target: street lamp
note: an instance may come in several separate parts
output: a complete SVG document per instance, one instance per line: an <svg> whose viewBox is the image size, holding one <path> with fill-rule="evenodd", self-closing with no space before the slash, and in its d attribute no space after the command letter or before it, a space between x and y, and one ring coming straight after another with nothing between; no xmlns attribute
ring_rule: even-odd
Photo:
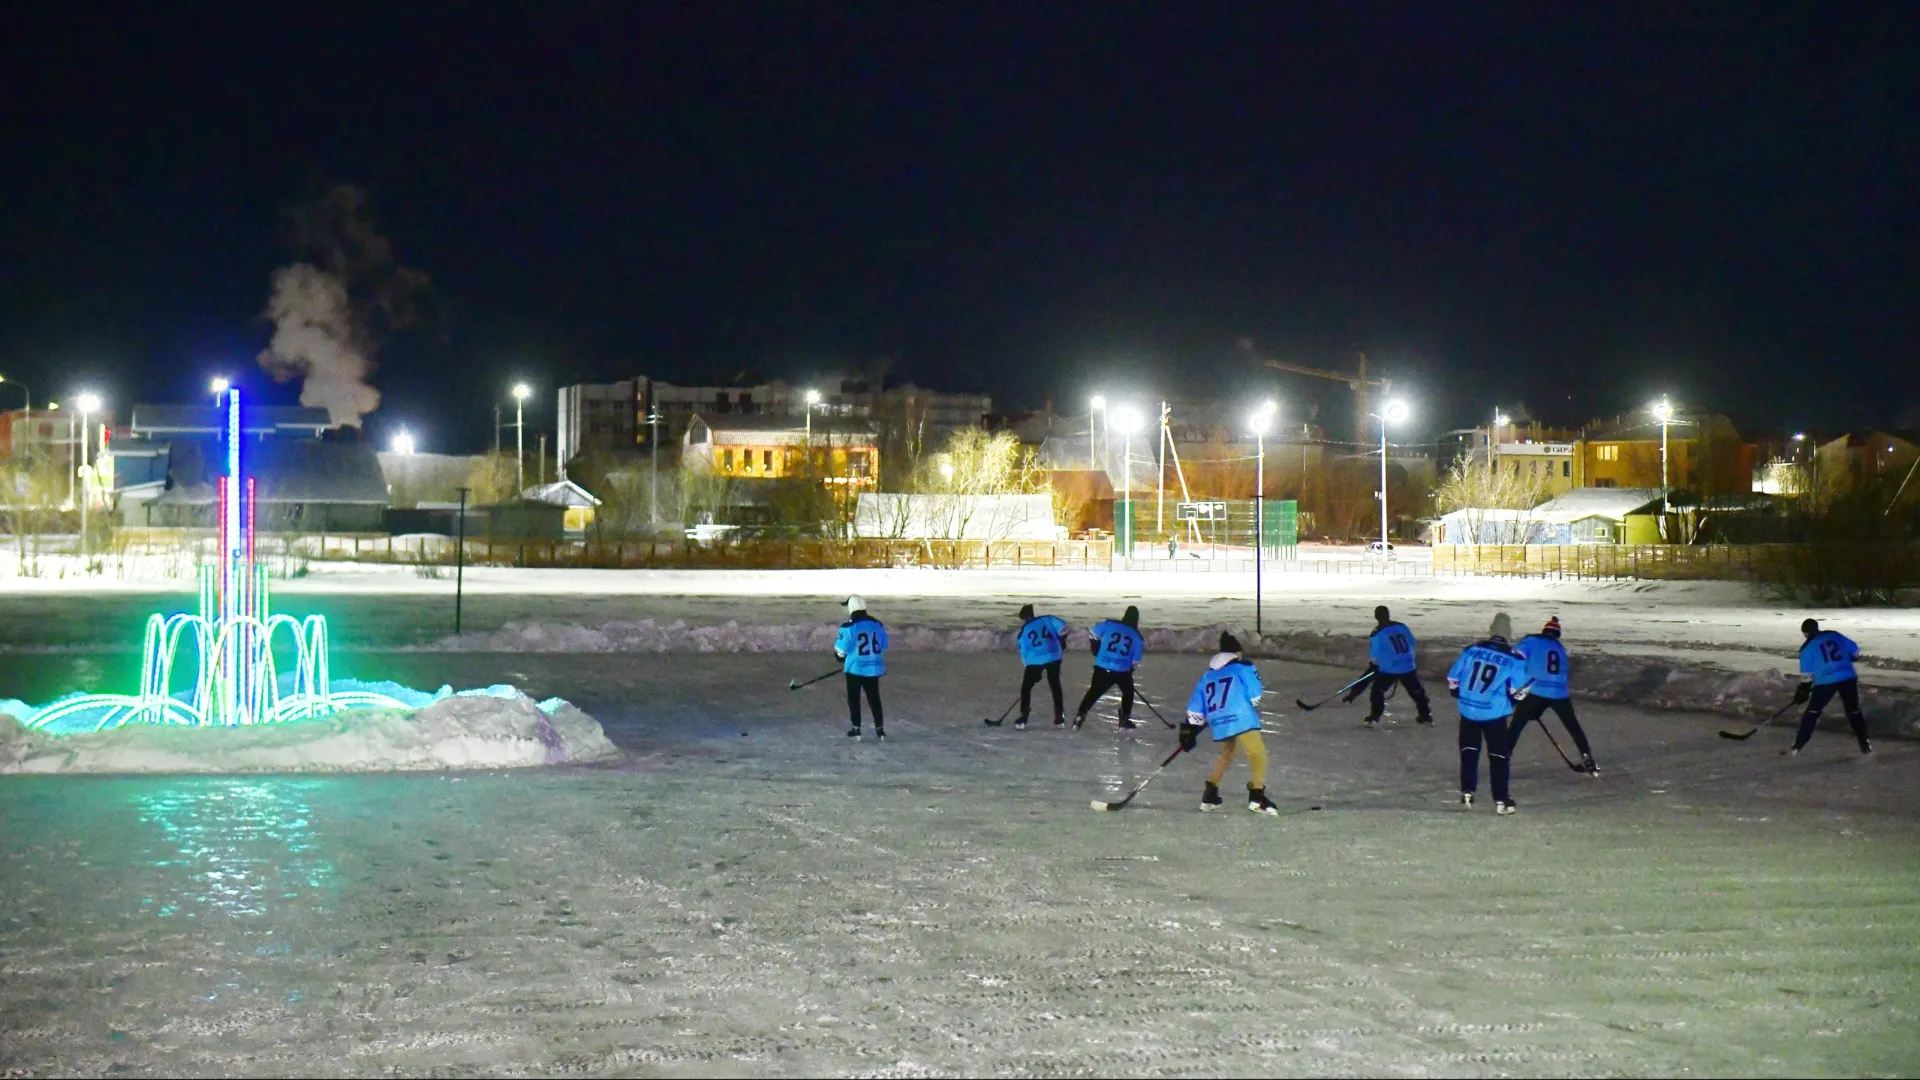
<svg viewBox="0 0 1920 1080"><path fill-rule="evenodd" d="M230 380L223 376L216 376L210 382L210 390L217 404L230 388L231 384Z"/></svg>
<svg viewBox="0 0 1920 1080"><path fill-rule="evenodd" d="M1489 477L1496 475L1495 455L1499 429L1509 422L1509 418L1496 407L1493 420L1493 427L1490 431L1488 445Z"/></svg>
<svg viewBox="0 0 1920 1080"><path fill-rule="evenodd" d="M95 393L82 392L75 401L81 415L80 450L80 465L78 471L80 483L80 506L81 514L80 545L83 573L89 565L88 515L91 498L91 468L89 462L89 416L101 408L101 399Z"/></svg>
<svg viewBox="0 0 1920 1080"><path fill-rule="evenodd" d="M1381 421L1381 466L1379 499L1381 507L1381 556L1384 560L1390 552L1387 497L1388 481L1388 425L1405 420L1410 414L1409 406L1399 401L1390 401L1380 414L1371 414Z"/></svg>
<svg viewBox="0 0 1920 1080"><path fill-rule="evenodd" d="M1664 396L1650 408L1661 425L1661 440L1662 508L1663 518L1662 522L1663 536L1666 525L1665 516L1671 513L1669 479L1669 427L1674 411L1668 399Z"/></svg>
<svg viewBox="0 0 1920 1080"><path fill-rule="evenodd" d="M415 441L412 435L403 429L392 439L392 452L402 455L411 455L415 453Z"/></svg>
<svg viewBox="0 0 1920 1080"><path fill-rule="evenodd" d="M1131 408L1120 408L1108 415L1109 429L1115 425L1123 432L1123 513L1116 522L1116 533L1120 531L1120 526L1124 526L1125 543L1124 556L1130 569L1134 535L1130 477L1131 473L1131 460L1130 443L1131 437L1140 427L1142 421L1139 413Z"/></svg>
<svg viewBox="0 0 1920 1080"><path fill-rule="evenodd" d="M814 408L821 400L821 393L816 389L807 389L804 394L805 410L806 440L809 468L812 462L811 425L811 419Z"/></svg>
<svg viewBox="0 0 1920 1080"><path fill-rule="evenodd" d="M1248 425L1256 437L1257 448L1256 461L1256 496L1255 500L1256 518L1255 554L1256 570L1256 639L1262 635L1262 563L1264 544L1264 437L1275 416L1278 406L1274 401L1269 400L1251 415Z"/></svg>
<svg viewBox="0 0 1920 1080"><path fill-rule="evenodd" d="M1097 394L1090 399L1091 410L1089 416L1089 453L1090 471L1097 470L1096 436L1098 415L1104 412L1106 405L1106 401L1103 395Z"/></svg>
<svg viewBox="0 0 1920 1080"><path fill-rule="evenodd" d="M511 390L516 403L516 456L518 485L516 495L525 491L524 475L524 424L523 413L524 403L531 393L530 387L524 383L517 383Z"/></svg>

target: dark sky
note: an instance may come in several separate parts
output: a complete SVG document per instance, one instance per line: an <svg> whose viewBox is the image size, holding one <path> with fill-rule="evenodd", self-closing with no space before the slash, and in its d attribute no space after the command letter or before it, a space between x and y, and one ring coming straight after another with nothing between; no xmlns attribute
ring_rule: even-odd
<svg viewBox="0 0 1920 1080"><path fill-rule="evenodd" d="M282 211L318 182L361 184L403 261L432 275L446 316L436 332L396 336L383 353L376 437L405 422L433 449L475 448L488 436L491 406L515 375L549 386L642 373L689 379L819 371L893 355L896 375L937 387L985 389L1006 405L1078 407L1088 392L1280 391L1290 403L1321 399L1343 435L1345 392L1263 376L1233 354L1243 335L1271 354L1335 366L1362 348L1407 391L1425 435L1521 404L1556 422L1634 407L1662 392L1754 427L1920 422L1920 4L1135 4L615 5L507 15L492 5L262 6L248 14L122 12L54 4L12 14L0 40L0 371L46 397L93 381L115 402L184 399L216 368L266 381L255 366L270 271L289 260Z"/></svg>

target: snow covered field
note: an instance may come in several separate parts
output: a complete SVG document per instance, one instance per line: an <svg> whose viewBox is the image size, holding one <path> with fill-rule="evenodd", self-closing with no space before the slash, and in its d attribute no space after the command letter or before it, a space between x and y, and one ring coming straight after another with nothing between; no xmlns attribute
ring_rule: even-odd
<svg viewBox="0 0 1920 1080"><path fill-rule="evenodd" d="M1086 808L1145 774L1173 742L1149 713L1139 732L984 729L1015 688L1007 656L901 652L887 681L889 744L847 741L837 682L790 694L786 680L823 669L819 655L368 653L353 658L405 683L514 681L535 698L562 693L602 721L627 754L617 765L461 775L8 778L0 784L0 851L9 901L0 926L0 1064L8 1075L552 1075L1362 1074L1367 1075L1910 1075L1920 1070L1918 753L1896 740L1863 761L1843 735L1823 731L1799 759L1779 758L1783 730L1734 744L1714 736L1725 719L1582 704L1605 778L1573 776L1534 731L1517 756L1515 818L1456 809L1452 726L1358 729L1353 709L1298 714L1290 698L1339 684L1336 669L1268 661L1277 820L1194 812L1203 767L1183 759L1119 815ZM1197 657L1151 658L1141 684L1166 713L1188 686ZM37 653L12 661L68 665L94 656ZM1068 660L1069 693L1084 687L1085 661Z"/></svg>

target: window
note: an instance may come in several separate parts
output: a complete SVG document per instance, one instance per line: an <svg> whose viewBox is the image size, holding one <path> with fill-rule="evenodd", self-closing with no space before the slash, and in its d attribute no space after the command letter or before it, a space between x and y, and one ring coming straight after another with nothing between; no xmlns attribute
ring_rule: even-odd
<svg viewBox="0 0 1920 1080"><path fill-rule="evenodd" d="M763 469L771 473L773 466L773 452L771 449L763 450Z"/></svg>
<svg viewBox="0 0 1920 1080"><path fill-rule="evenodd" d="M1599 524L1595 526L1594 534L1597 539L1606 539L1610 537L1610 529L1608 525L1603 524Z"/></svg>
<svg viewBox="0 0 1920 1080"><path fill-rule="evenodd" d="M723 471L731 473L734 467L733 450L729 448L722 451Z"/></svg>
<svg viewBox="0 0 1920 1080"><path fill-rule="evenodd" d="M1618 444L1604 444L1596 447L1596 456L1597 460L1610 462L1618 460L1619 448Z"/></svg>
<svg viewBox="0 0 1920 1080"><path fill-rule="evenodd" d="M1563 478L1570 478L1570 470L1571 464L1570 460L1563 460L1561 463L1562 467L1561 474Z"/></svg>
<svg viewBox="0 0 1920 1080"><path fill-rule="evenodd" d="M1616 486L1616 480L1610 479L1600 479L1595 481L1593 486L1600 488L1611 488Z"/></svg>

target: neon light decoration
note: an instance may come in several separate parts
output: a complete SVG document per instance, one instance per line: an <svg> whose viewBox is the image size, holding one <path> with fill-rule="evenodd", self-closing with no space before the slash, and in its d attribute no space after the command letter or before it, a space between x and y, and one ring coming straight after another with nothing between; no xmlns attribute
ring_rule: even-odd
<svg viewBox="0 0 1920 1080"><path fill-rule="evenodd" d="M255 564L255 485L244 469L239 389L226 391L226 473L217 480L218 563L200 566L198 614L150 615L146 626L141 683L138 695L78 695L45 707L26 720L27 728L41 728L68 718L84 725L83 714L101 713L95 730L135 723L205 726L257 725L312 719L356 708L412 709L399 699L370 691L330 691L326 620L317 614L301 620L270 612L267 567ZM184 642L192 644L198 661L192 687L180 695L173 691L172 676ZM283 688L273 646L280 640L290 645L293 664L291 683Z"/></svg>

